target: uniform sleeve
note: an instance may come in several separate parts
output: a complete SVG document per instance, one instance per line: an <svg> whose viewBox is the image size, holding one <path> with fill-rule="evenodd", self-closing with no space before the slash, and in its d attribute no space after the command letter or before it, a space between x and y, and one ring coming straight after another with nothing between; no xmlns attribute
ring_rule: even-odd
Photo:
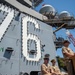
<svg viewBox="0 0 75 75"><path fill-rule="evenodd" d="M59 67L56 66L56 69L59 74L60 72L60 71Z"/></svg>
<svg viewBox="0 0 75 75"><path fill-rule="evenodd" d="M50 73L53 73L53 70L51 65L50 68Z"/></svg>
<svg viewBox="0 0 75 75"><path fill-rule="evenodd" d="M63 48L62 49L62 53L67 53L67 51L65 47Z"/></svg>
<svg viewBox="0 0 75 75"><path fill-rule="evenodd" d="M46 70L45 66L42 64L41 67L41 71L46 74L48 73Z"/></svg>
<svg viewBox="0 0 75 75"><path fill-rule="evenodd" d="M43 64L42 63L41 68L42 71L46 69L45 68Z"/></svg>

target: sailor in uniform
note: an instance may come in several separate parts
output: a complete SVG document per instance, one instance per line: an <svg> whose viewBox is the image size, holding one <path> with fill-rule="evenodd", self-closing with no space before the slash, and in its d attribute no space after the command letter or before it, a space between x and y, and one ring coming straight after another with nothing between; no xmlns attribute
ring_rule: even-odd
<svg viewBox="0 0 75 75"><path fill-rule="evenodd" d="M56 75L62 75L62 72L61 74L60 70L58 66L56 66L56 60L54 59L51 60L52 65L52 69L55 74L56 72Z"/></svg>
<svg viewBox="0 0 75 75"><path fill-rule="evenodd" d="M67 40L66 39L63 43L63 46L62 51L65 61L67 67L68 73L68 75L73 75L72 64L72 63L70 58L74 56L75 56L75 54L72 50L72 49L69 48L69 46L70 42Z"/></svg>
<svg viewBox="0 0 75 75"><path fill-rule="evenodd" d="M69 58L75 55L75 53L68 47L70 43L68 40L66 40L63 42L63 46L62 51L63 55L65 58Z"/></svg>
<svg viewBox="0 0 75 75"><path fill-rule="evenodd" d="M51 75L51 66L47 63L49 63L49 56L46 56L45 54L44 61L44 62L41 66L41 74L44 75Z"/></svg>
<svg viewBox="0 0 75 75"><path fill-rule="evenodd" d="M53 72L52 68L49 64L49 56L47 55L46 54L44 58L44 62L41 66L41 74L44 75L57 75L57 74Z"/></svg>

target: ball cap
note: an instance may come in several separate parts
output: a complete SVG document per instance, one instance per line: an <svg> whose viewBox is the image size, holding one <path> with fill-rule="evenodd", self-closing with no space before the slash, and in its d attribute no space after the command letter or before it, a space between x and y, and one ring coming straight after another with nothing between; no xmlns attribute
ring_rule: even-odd
<svg viewBox="0 0 75 75"><path fill-rule="evenodd" d="M70 43L68 40L64 40L63 44L67 43L71 44Z"/></svg>

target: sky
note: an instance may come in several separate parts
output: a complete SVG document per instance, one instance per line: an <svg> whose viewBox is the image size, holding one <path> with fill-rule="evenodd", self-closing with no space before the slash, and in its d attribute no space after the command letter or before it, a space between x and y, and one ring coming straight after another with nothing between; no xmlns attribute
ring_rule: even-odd
<svg viewBox="0 0 75 75"><path fill-rule="evenodd" d="M44 0L38 7L37 6L35 10L39 12L39 11L41 8L43 4L48 4L53 6L58 13L62 12L63 11L68 11L71 15L75 17L75 0ZM67 36L66 33L66 29L62 29L57 32L56 33L57 37L59 37L60 36L65 38L66 40ZM58 56L63 57L61 50L61 48L56 51L58 52L56 52ZM75 28L71 30L69 30L74 37L75 39ZM69 47L75 52L75 48L72 43L71 43Z"/></svg>

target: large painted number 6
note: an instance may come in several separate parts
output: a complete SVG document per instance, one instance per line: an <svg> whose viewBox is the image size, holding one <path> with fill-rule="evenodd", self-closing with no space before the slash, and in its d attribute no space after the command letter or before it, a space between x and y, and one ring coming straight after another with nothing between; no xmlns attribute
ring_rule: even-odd
<svg viewBox="0 0 75 75"><path fill-rule="evenodd" d="M27 60L32 61L39 61L39 60L41 57L41 51L40 46L41 48L40 43L40 41L36 35L31 34L27 32L27 22L29 22L34 23L35 29L39 29L39 25L36 21L36 20L30 17L27 16L22 19L23 23L22 21L23 25L22 28L23 26L22 30L23 29L22 33L23 31L22 37L23 35L22 39L23 39L22 43L23 41L23 54L26 58ZM37 44L37 52L36 57L32 58L29 57L28 51L27 48L28 50L27 45L28 40L34 40ZM27 35L27 33L28 33L28 34Z"/></svg>

